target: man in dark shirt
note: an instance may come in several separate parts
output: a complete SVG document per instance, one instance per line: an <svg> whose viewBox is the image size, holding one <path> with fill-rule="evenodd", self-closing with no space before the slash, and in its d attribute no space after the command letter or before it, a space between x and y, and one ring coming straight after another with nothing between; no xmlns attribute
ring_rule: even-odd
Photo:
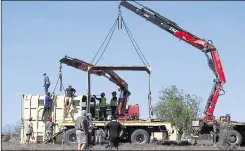
<svg viewBox="0 0 245 151"><path fill-rule="evenodd" d="M65 110L64 113L64 119L66 118L68 113L70 114L74 122L73 114L72 116L71 112L69 112L70 110L70 108L73 103L73 97L75 96L76 90L73 88L72 87L70 84L67 89L65 91L65 96L66 94L64 109Z"/></svg>
<svg viewBox="0 0 245 151"><path fill-rule="evenodd" d="M115 116L112 116L112 121L108 123L105 127L105 130L108 131L109 131L109 138L110 146L112 147L116 147L114 148L118 149L120 135L121 137L123 132L123 128L122 124L121 124L115 120Z"/></svg>
<svg viewBox="0 0 245 151"><path fill-rule="evenodd" d="M50 92L49 91L45 97L44 103L44 107L42 115L42 120L44 120L44 116L47 111L48 113L48 117L52 116L51 115L52 107L52 100L50 96Z"/></svg>

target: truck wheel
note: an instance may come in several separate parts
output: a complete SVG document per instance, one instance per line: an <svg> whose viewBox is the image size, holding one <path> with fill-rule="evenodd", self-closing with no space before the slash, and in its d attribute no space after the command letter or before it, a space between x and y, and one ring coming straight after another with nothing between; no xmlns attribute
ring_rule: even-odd
<svg viewBox="0 0 245 151"><path fill-rule="evenodd" d="M241 145L242 141L242 137L240 133L238 131L234 130L231 132L231 135L229 139L230 143L235 145L239 145L237 146Z"/></svg>
<svg viewBox="0 0 245 151"><path fill-rule="evenodd" d="M150 139L148 132L142 129L137 129L139 130L135 130L132 134L131 137L131 141L132 143L143 144L149 143Z"/></svg>
<svg viewBox="0 0 245 151"><path fill-rule="evenodd" d="M74 128L67 130L64 135L64 140L65 144L69 145L74 144L75 144L77 140L76 137L76 129Z"/></svg>

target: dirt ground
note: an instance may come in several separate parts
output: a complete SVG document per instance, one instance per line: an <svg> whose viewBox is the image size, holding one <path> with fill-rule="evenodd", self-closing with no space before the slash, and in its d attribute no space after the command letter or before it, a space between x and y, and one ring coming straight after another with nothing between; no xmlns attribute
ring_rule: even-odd
<svg viewBox="0 0 245 151"><path fill-rule="evenodd" d="M209 143L204 143L207 145L203 145L204 142L201 143L197 142L199 143L195 146L187 146L169 145L165 145L147 144L143 145L124 143L119 146L119 150L219 150L218 148L213 146ZM69 146L65 145L61 145L43 144L34 144L24 145L20 144L20 141L15 139L12 139L8 141L10 142L2 142L2 150L76 150L76 145ZM104 146L98 145L97 146L93 146L90 150L105 150ZM245 150L245 147L239 147L236 149L241 150Z"/></svg>

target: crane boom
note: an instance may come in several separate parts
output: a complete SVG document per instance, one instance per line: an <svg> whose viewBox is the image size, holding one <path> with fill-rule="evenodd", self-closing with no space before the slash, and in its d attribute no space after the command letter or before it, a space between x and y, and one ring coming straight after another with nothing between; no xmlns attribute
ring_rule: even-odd
<svg viewBox="0 0 245 151"><path fill-rule="evenodd" d="M105 77L118 86L124 88L124 89L128 89L128 84L113 71L111 70L105 70L107 71L101 70L95 70L91 73L99 76L103 76ZM86 62L75 58L71 58L71 57L66 56L60 60L60 63L67 64L69 66L71 66L77 69L79 69L86 72L88 71L88 67L95 66Z"/></svg>
<svg viewBox="0 0 245 151"><path fill-rule="evenodd" d="M119 86L122 94L122 96L119 100L117 111L116 111L120 118L121 117L125 118L126 107L130 93L128 89L128 84L112 70L94 70L93 69L92 74L99 76L103 76L105 77L118 86ZM65 65L71 66L77 69L87 72L89 67L95 66L84 61L66 56L60 60L60 63L67 64Z"/></svg>
<svg viewBox="0 0 245 151"><path fill-rule="evenodd" d="M218 99L221 94L220 92L223 91L224 93L223 87L222 87L225 82L226 84L226 80L223 69L220 59L218 51L213 44L211 40L206 41L192 34L178 26L177 23L174 22L170 20L156 12L136 2L135 3L139 5L141 8L139 8L130 3L129 3L124 0L120 2L120 5L126 8L140 16L144 18L148 21L156 25L162 29L168 32L174 36L184 41L189 44L205 53L205 55L207 58L209 67L213 72L215 76L214 85L208 99L204 112L205 116L205 120L212 120L216 117L214 115L213 117L214 110Z"/></svg>

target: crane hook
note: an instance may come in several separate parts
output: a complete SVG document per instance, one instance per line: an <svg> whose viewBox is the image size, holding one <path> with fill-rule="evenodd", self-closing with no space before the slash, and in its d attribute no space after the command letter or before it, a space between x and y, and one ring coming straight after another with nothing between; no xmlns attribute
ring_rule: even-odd
<svg viewBox="0 0 245 151"><path fill-rule="evenodd" d="M60 92L62 92L62 85L63 87L62 79L62 63L60 63L59 73L60 85Z"/></svg>
<svg viewBox="0 0 245 151"><path fill-rule="evenodd" d="M122 6L118 5L118 29L122 29L122 16L121 13L122 15L121 11L121 7Z"/></svg>

